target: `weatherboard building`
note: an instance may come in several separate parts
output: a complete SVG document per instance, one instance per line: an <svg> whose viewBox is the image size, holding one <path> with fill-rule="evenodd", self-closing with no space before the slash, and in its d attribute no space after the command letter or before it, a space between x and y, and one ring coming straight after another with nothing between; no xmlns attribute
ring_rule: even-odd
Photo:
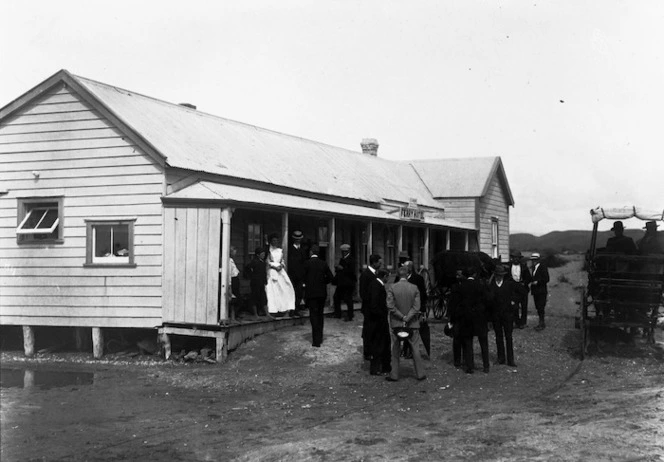
<svg viewBox="0 0 664 462"><path fill-rule="evenodd" d="M228 327L227 271L231 245L239 250L234 262L241 268L271 232L279 233L287 250L288 237L296 228L321 249L331 267L338 258L339 244L349 243L361 266L372 252L381 254L388 268L395 268L404 252L420 267L427 267L431 256L445 249L480 250L497 258L509 252L509 208L514 202L500 157L461 159L390 161L377 156L378 143L371 139L363 140L360 153L206 114L189 105L172 104L75 75L62 70L0 109L0 325L23 327L27 354L33 354L34 327L74 327L78 335L90 331L96 358L103 354L103 330L109 328L153 328L164 334L214 337L217 342L217 359L251 336L293 321L260 322Z"/></svg>

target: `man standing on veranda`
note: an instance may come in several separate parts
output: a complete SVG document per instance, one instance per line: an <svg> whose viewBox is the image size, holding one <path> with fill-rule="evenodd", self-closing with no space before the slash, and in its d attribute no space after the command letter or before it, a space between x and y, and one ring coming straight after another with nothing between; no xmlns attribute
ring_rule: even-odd
<svg viewBox="0 0 664 462"><path fill-rule="evenodd" d="M292 233L292 243L288 251L287 265L286 269L294 289L295 295L295 303L291 315L300 316L301 305L303 298L303 288L304 264L308 256L306 251L302 245L303 233L297 230Z"/></svg>
<svg viewBox="0 0 664 462"><path fill-rule="evenodd" d="M399 281L391 285L387 291L387 306L390 314L389 318L391 343L391 371L386 380L396 382L399 378L399 363L401 352L400 340L394 332L393 328L404 326L412 329L412 336L405 341L410 343L413 357L415 373L417 380L422 380L426 378L420 352L419 318L420 314L420 295L418 287L406 280L408 269L403 266L398 269Z"/></svg>

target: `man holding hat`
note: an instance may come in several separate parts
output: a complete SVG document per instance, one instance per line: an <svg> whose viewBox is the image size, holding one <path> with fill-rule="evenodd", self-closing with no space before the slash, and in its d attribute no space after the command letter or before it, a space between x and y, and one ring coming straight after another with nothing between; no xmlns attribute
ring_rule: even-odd
<svg viewBox="0 0 664 462"><path fill-rule="evenodd" d="M624 235L624 227L622 221L615 221L611 229L614 233L614 236L608 239L606 245L606 251L610 253L631 254L636 253L637 249L632 238Z"/></svg>
<svg viewBox="0 0 664 462"><path fill-rule="evenodd" d="M513 328L515 315L518 316L518 305L523 298L523 294L528 295L523 286L511 280L506 275L510 275L503 265L497 265L494 271L494 277L490 284L489 291L489 297L491 308L492 320L496 339L497 353L497 364L505 364L506 360L509 366L516 367L514 360L513 343Z"/></svg>
<svg viewBox="0 0 664 462"><path fill-rule="evenodd" d="M531 274L522 258L522 253L518 250L513 250L510 254L510 265L506 271L505 278L514 282L521 286L522 290L518 293L523 295L517 301L515 308L516 313L515 320L515 327L522 329L526 327L527 323L527 315L528 301L529 285L531 281Z"/></svg>
<svg viewBox="0 0 664 462"><path fill-rule="evenodd" d="M420 336L419 332L420 324L420 295L418 287L406 280L408 269L402 265L398 270L400 280L389 286L387 292L386 305L389 312L389 321L391 344L391 371L386 380L396 382L399 378L399 364L401 352L401 340L394 331L394 327L405 327L411 329L410 334L404 342L408 342L411 348L416 378L419 381L426 379L425 371L419 348Z"/></svg>
<svg viewBox="0 0 664 462"><path fill-rule="evenodd" d="M305 250L302 246L303 232L296 230L291 234L292 243L288 250L287 265L287 272L293 286L295 294L295 304L293 314L298 317L303 297L304 264L308 257Z"/></svg>
<svg viewBox="0 0 664 462"><path fill-rule="evenodd" d="M354 316L353 307L353 295L357 279L355 271L355 263L350 253L350 245L344 244L340 246L341 254L342 255L338 265L335 267L336 273L335 275L337 287L333 296L334 314L335 318L342 318L341 306L342 301L347 305L347 314L346 321L352 321Z"/></svg>
<svg viewBox="0 0 664 462"><path fill-rule="evenodd" d="M638 245L638 249L639 253L643 255L652 254L663 254L664 250L659 240L657 231L658 225L655 221L648 221L644 229L646 230L645 234L643 238L639 240Z"/></svg>
<svg viewBox="0 0 664 462"><path fill-rule="evenodd" d="M539 319L539 323L535 328L535 330L540 331L545 328L545 310L548 294L547 285L550 279L547 267L540 260L540 254L536 252L531 255L532 265L532 274L531 291Z"/></svg>

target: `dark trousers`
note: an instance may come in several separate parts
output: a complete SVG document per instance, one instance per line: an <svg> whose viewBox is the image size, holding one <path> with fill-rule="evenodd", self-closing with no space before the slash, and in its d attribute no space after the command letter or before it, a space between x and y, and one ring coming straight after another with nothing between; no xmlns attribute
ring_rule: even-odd
<svg viewBox="0 0 664 462"><path fill-rule="evenodd" d="M387 373L391 372L391 355L390 344L391 340L388 322L378 322L370 329L371 337L368 342L370 346L369 350L371 354L370 367L370 373L375 374L380 372Z"/></svg>
<svg viewBox="0 0 664 462"><path fill-rule="evenodd" d="M323 340L324 318L324 311L325 297L317 298L311 298L307 299L307 303L309 311L311 327L312 327L312 345L316 346L320 346Z"/></svg>
<svg viewBox="0 0 664 462"><path fill-rule="evenodd" d="M546 302L547 302L547 292L542 293L533 293L533 298L536 309L540 319L544 319Z"/></svg>
<svg viewBox="0 0 664 462"><path fill-rule="evenodd" d="M334 316L340 318L342 315L341 306L342 302L346 304L347 308L347 318L352 320L354 315L353 308L353 295L354 289L353 287L337 286L333 298L334 312Z"/></svg>
<svg viewBox="0 0 664 462"><path fill-rule="evenodd" d="M304 295L304 290L303 283L300 279L291 278L291 282L293 286L295 295L295 304L294 309L298 311L301 307L301 305Z"/></svg>
<svg viewBox="0 0 664 462"><path fill-rule="evenodd" d="M361 308L361 312L363 315L363 320L361 336L363 341L363 354L366 360L370 357L369 336L369 316L367 306L369 301L363 300Z"/></svg>
<svg viewBox="0 0 664 462"><path fill-rule="evenodd" d="M515 321L517 325L521 325L525 326L527 323L527 315L529 299L529 295L528 292L525 292L519 301L518 311Z"/></svg>
<svg viewBox="0 0 664 462"><path fill-rule="evenodd" d="M462 347L464 351L465 364L466 370L472 370L475 368L474 363L473 340L474 336L464 336L462 339ZM483 363L483 367L487 370L490 366L489 359L488 338L488 335L478 335L477 337L480 345Z"/></svg>
<svg viewBox="0 0 664 462"><path fill-rule="evenodd" d="M508 364L514 364L513 341L513 321L512 317L502 317L504 318L495 319L493 323L496 338L497 354L498 363L505 363L506 358Z"/></svg>
<svg viewBox="0 0 664 462"><path fill-rule="evenodd" d="M267 303L266 293L265 290L265 286L259 286L253 287L252 285L251 290L251 303L255 308L257 314L263 313L267 314L267 311L265 307Z"/></svg>
<svg viewBox="0 0 664 462"><path fill-rule="evenodd" d="M463 345L462 338L460 333L460 329L458 323L454 323L453 326L453 338L452 342L453 358L453 362L455 367L460 367L462 363Z"/></svg>

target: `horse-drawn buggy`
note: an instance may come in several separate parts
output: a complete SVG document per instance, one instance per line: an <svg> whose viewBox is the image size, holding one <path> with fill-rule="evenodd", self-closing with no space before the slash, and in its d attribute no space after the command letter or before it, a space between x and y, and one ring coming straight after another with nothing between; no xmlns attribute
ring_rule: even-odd
<svg viewBox="0 0 664 462"><path fill-rule="evenodd" d="M583 292L580 304L579 326L582 333L581 355L584 359L594 335L606 329L621 329L631 334L638 329L650 342L654 342L654 335L659 311L664 301L664 252L661 241L656 232L657 223L664 220L664 214L661 210L657 212L643 210L636 207L626 208L598 208L591 210L593 229L590 247L586 255L588 282ZM598 247L598 225L603 219L615 220L637 219L648 222L645 238L651 239L647 247L642 239L637 246L631 238L623 235L623 221L615 221L612 230L617 235L609 239L604 247Z"/></svg>
<svg viewBox="0 0 664 462"><path fill-rule="evenodd" d="M427 313L431 313L436 320L448 320L448 303L452 287L459 279L463 271L473 267L479 279L488 281L492 274L496 264L490 256L482 252L447 250L436 254L431 261L431 269L433 274L428 273L423 275L427 286Z"/></svg>

